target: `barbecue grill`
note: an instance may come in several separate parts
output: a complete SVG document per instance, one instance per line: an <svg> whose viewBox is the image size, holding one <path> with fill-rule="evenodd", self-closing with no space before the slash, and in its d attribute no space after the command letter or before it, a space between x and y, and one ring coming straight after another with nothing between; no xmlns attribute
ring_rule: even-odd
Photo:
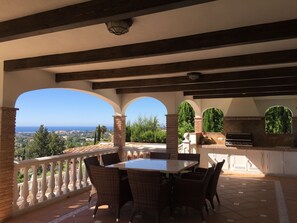
<svg viewBox="0 0 297 223"><path fill-rule="evenodd" d="M252 133L247 133L239 132L241 133L236 133L232 132L234 133L228 133L226 134L226 138L225 145L228 146L244 146L248 147L253 146L253 138Z"/></svg>

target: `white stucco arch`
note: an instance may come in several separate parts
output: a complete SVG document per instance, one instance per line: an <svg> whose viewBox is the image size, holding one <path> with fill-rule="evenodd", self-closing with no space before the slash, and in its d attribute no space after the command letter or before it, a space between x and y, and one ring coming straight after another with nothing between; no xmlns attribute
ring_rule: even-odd
<svg viewBox="0 0 297 223"><path fill-rule="evenodd" d="M180 103L184 100L183 93L181 92L175 93L177 92L168 92L164 93L156 93L128 94L122 96L122 114L125 114L127 107L134 101L140 98L145 97L150 97L155 99L159 101L166 107L167 113L168 114L177 114L178 107Z"/></svg>
<svg viewBox="0 0 297 223"><path fill-rule="evenodd" d="M225 114L224 111L221 109L214 106L210 107L208 107L203 109L202 114L202 118L204 113L204 112L208 110L209 109L214 109L212 108L220 110L222 113L224 118Z"/></svg>
<svg viewBox="0 0 297 223"><path fill-rule="evenodd" d="M165 104L161 101L154 97L146 96L139 96L141 97L137 97L131 100L126 104L125 105L122 110L123 113L121 114L126 115L127 108L134 102L142 99L143 98L152 98L158 101L165 107L167 113L168 111L168 110Z"/></svg>
<svg viewBox="0 0 297 223"><path fill-rule="evenodd" d="M193 109L195 113L195 117L200 118L202 117L202 113L201 108L196 102L196 101L189 99L184 100L189 103Z"/></svg>
<svg viewBox="0 0 297 223"><path fill-rule="evenodd" d="M10 72L5 74L4 81L5 82L4 87L2 94L2 106L7 107L14 107L18 97L24 93L35 90L48 89L65 89L78 91L95 96L103 100L112 106L115 112L115 114L121 112L119 96L115 94L115 92L110 90L100 91L93 91L90 83L85 81L75 82L66 82L56 83L54 74L46 71L38 70L28 70L26 71Z"/></svg>

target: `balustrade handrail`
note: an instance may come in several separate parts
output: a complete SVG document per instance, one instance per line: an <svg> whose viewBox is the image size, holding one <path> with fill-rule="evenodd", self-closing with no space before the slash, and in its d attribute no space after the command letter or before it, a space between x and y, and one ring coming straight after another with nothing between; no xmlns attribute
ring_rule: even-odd
<svg viewBox="0 0 297 223"><path fill-rule="evenodd" d="M118 149L118 147L114 147L110 148L107 148L94 150L89 152L77 153L73 153L57 155L44 157L36 158L27 160L19 161L14 161L14 164L21 168L27 166L28 166L45 163L54 162L62 160L77 158L83 156L87 156L96 154L101 153L113 151L117 151Z"/></svg>

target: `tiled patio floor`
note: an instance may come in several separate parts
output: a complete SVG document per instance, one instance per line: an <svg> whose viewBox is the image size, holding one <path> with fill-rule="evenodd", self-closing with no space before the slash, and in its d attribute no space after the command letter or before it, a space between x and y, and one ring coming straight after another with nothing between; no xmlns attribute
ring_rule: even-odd
<svg viewBox="0 0 297 223"><path fill-rule="evenodd" d="M212 223L216 222L233 222L248 223L253 222L270 223L279 222L284 223L289 222L293 223L297 221L297 178L279 177L251 178L252 177L222 175L218 186L219 194L221 201L221 206L216 205L216 212L211 211L207 217L206 222ZM94 206L90 207L87 203L88 193L84 193L64 200L60 202L18 217L7 222L10 223L21 223L26 222L34 223L47 222L56 223L60 222L67 223L104 223L115 222L114 213L105 206L100 207L95 220L91 217ZM198 212L189 208L176 209L174 218L169 217L169 208L162 213L161 222L178 223L183 223L202 222ZM132 206L133 204L129 203L122 208L120 222L129 222L129 218ZM150 222L155 222L150 216L137 216L133 222L137 223Z"/></svg>

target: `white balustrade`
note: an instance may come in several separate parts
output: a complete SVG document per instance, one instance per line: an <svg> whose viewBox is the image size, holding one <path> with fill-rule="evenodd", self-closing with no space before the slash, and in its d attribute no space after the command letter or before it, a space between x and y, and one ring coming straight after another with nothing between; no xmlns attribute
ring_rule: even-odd
<svg viewBox="0 0 297 223"><path fill-rule="evenodd" d="M86 157L97 156L108 153L117 152L118 148L114 147L109 149L100 149L91 152L71 154L66 154L48 157L37 158L32 160L16 161L14 163L14 175L15 179L14 188L14 197L13 201L14 207L14 212L24 211L30 207L35 206L53 199L56 199L62 196L66 196L70 193L88 188L90 184L88 181L88 175L85 167L83 161ZM17 178L19 174L23 174L23 183L18 183Z"/></svg>
<svg viewBox="0 0 297 223"><path fill-rule="evenodd" d="M123 149L126 159L127 160L141 158L147 158L149 157L149 153L154 151L157 152L163 152L167 149L163 148L147 147L124 147Z"/></svg>

